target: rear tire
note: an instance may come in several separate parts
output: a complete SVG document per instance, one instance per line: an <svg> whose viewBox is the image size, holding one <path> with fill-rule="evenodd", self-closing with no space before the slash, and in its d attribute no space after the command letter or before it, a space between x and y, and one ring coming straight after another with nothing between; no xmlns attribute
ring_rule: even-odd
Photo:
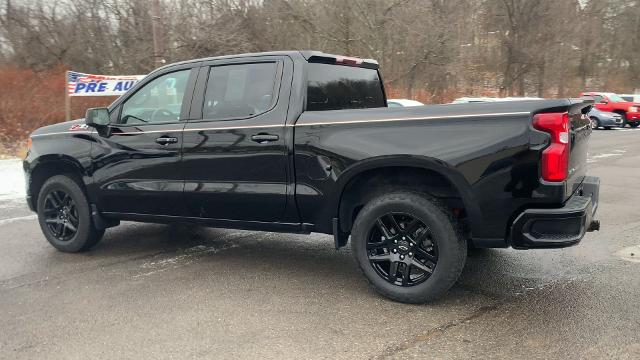
<svg viewBox="0 0 640 360"><path fill-rule="evenodd" d="M636 122L631 122L633 123L629 123L630 127L633 128L637 128L640 124L640 123Z"/></svg>
<svg viewBox="0 0 640 360"><path fill-rule="evenodd" d="M59 175L50 178L42 186L38 196L37 205L38 220L43 233L51 245L60 251L73 253L87 250L99 242L104 234L104 229L96 229L92 219L88 201L80 185L69 176Z"/></svg>
<svg viewBox="0 0 640 360"><path fill-rule="evenodd" d="M591 128L594 129L594 130L597 129L600 127L600 123L598 118L594 117L592 117L590 118Z"/></svg>
<svg viewBox="0 0 640 360"><path fill-rule="evenodd" d="M400 302L411 303L423 303L435 300L442 296L454 285L463 269L467 254L467 244L460 227L445 206L430 196L405 190L399 190L377 196L364 206L356 218L351 234L353 254L367 280L376 291L389 298Z"/></svg>

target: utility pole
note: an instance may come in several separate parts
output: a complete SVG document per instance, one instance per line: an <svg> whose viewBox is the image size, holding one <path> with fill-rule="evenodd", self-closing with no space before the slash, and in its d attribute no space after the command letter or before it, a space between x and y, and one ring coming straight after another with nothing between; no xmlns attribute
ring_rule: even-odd
<svg viewBox="0 0 640 360"><path fill-rule="evenodd" d="M70 121L71 119L71 98L69 92L68 83L69 85L69 71L65 71L65 84L64 88L65 92L65 121Z"/></svg>
<svg viewBox="0 0 640 360"><path fill-rule="evenodd" d="M161 58L159 38L159 33L158 35L160 17L159 0L151 0L151 17L152 25L153 47L153 53L155 69L159 67L163 64L163 59Z"/></svg>

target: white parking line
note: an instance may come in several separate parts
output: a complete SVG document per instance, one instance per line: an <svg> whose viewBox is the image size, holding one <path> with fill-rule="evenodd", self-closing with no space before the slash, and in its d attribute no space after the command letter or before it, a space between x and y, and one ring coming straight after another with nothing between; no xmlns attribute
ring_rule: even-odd
<svg viewBox="0 0 640 360"><path fill-rule="evenodd" d="M33 214L35 215L31 215L19 217L4 219L0 219L0 225L2 225L10 223L17 221L28 220L36 219L37 217L37 215Z"/></svg>

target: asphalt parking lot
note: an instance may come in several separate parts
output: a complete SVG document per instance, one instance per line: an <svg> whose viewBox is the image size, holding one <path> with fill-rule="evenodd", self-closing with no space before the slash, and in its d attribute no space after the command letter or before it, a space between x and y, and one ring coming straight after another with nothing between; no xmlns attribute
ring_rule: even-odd
<svg viewBox="0 0 640 360"><path fill-rule="evenodd" d="M55 251L42 236L35 219L18 196L0 195L0 359L72 358L329 358L336 359L385 358L545 358L562 359L595 358L640 359L640 221L637 217L640 194L636 191L640 180L640 129L595 131L590 142L590 174L601 178L600 208L601 232L589 233L579 246L558 250L520 251L506 249L472 252L461 279L445 299L437 303L417 306L394 303L371 291L347 249L335 252L331 237L315 234L310 236L129 223L107 231L104 240L89 253L65 254Z"/></svg>

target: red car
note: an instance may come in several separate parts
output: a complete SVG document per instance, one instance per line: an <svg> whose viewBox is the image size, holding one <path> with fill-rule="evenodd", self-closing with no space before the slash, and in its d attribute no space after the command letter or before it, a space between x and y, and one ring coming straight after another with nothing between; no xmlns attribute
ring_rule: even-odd
<svg viewBox="0 0 640 360"><path fill-rule="evenodd" d="M580 94L583 96L590 96L594 98L595 102L595 106L598 110L622 114L623 120L622 128L628 123L631 127L638 127L640 124L640 103L628 102L618 95L614 93L602 92L585 92Z"/></svg>

